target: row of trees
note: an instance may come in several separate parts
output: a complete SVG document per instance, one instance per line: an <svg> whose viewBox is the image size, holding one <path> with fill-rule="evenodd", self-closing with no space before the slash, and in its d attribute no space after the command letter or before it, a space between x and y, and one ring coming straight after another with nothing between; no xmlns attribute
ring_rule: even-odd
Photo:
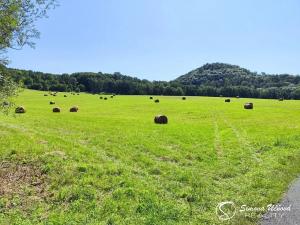
<svg viewBox="0 0 300 225"><path fill-rule="evenodd" d="M267 75L257 75L261 79L266 80L260 84L252 85L256 78L252 75L252 80L247 77L239 82L233 82L230 78L236 80L237 76L227 76L226 84L220 85L212 84L210 78L200 84L183 83L179 79L170 82L158 81L151 82L147 80L143 80L123 75L119 73L110 74L102 73L80 73L56 75L30 71L10 69L10 73L16 82L23 83L26 88L38 90L49 91L76 92L103 93L111 93L129 95L163 95L180 96L184 95L193 96L221 96L234 97L236 96L254 98L265 98L274 99L278 98L293 99L300 99L300 85L285 81L286 85L281 85L282 79L274 83L274 77ZM300 80L300 77L293 76L295 80ZM216 80L220 83L219 79ZM269 83L267 82L269 78Z"/></svg>
<svg viewBox="0 0 300 225"><path fill-rule="evenodd" d="M58 75L48 74L37 72L21 70L11 69L10 72L15 81L19 83L23 83L26 88L38 90L49 91L79 92L102 93L100 92L130 95L144 95L148 94L157 95L184 95L183 88L177 83L172 83L160 81L151 82L147 80L142 80L128 76L123 75L119 73L110 74L100 73L75 73L70 75L66 74Z"/></svg>
<svg viewBox="0 0 300 225"><path fill-rule="evenodd" d="M221 96L234 97L239 96L245 98L253 98L276 99L282 98L287 99L300 99L300 87L282 87L260 88L256 88L244 86L230 86L222 87L218 88L209 86L203 86L199 87L195 86L185 86L184 90L185 90L186 95L197 96Z"/></svg>

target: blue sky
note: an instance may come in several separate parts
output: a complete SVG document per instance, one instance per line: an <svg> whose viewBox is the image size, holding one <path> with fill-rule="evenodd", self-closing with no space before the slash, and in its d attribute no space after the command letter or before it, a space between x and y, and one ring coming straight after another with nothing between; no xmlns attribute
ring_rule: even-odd
<svg viewBox="0 0 300 225"><path fill-rule="evenodd" d="M60 0L60 6L49 14L49 18L39 21L37 26L41 33L41 38L36 41L36 49L25 48L21 51L9 51L10 67L46 72L58 73L87 72L117 72L151 80L170 80L208 62L222 62L236 64L257 72L300 74L300 0L171 0L86 0L82 1L66 0Z"/></svg>

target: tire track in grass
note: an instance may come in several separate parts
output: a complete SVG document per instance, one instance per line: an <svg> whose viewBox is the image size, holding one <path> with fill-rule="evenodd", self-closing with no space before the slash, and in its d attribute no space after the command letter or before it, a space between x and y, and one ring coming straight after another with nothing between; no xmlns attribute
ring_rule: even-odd
<svg viewBox="0 0 300 225"><path fill-rule="evenodd" d="M223 150L221 138L220 133L219 126L217 121L216 112L215 112L211 114L212 121L214 128L214 148L217 154L218 158L222 157L223 155Z"/></svg>
<svg viewBox="0 0 300 225"><path fill-rule="evenodd" d="M229 121L227 117L223 115L223 119L225 124L231 129L236 137L237 140L239 144L241 149L247 150L249 154L253 157L254 160L259 161L261 160L256 156L255 151L255 150L251 144L251 143L248 138L247 138L245 134L242 134L242 132L245 133L245 131L239 131L237 127L236 129L236 125L235 127L232 122Z"/></svg>
<svg viewBox="0 0 300 225"><path fill-rule="evenodd" d="M215 147L218 157L224 157L225 151L224 152L224 147L228 141L232 140L234 139L226 139L222 142L222 135L220 129L220 124L222 124L222 132L224 129L224 131L228 129L232 135L232 138L236 137L235 138L235 143L237 144L236 149L239 150L245 150L243 151L238 151L243 154L247 152L251 157L253 159L257 162L261 160L256 157L255 150L248 139L245 134L244 134L235 126L229 120L223 113L219 111L215 108L212 112L212 118L214 126L215 132Z"/></svg>
<svg viewBox="0 0 300 225"><path fill-rule="evenodd" d="M223 119L226 125L232 130L236 137L240 145L241 146L243 147L244 146L248 148L251 146L248 140L242 135L241 136L241 132L230 122L229 122L227 118L223 116Z"/></svg>
<svg viewBox="0 0 300 225"><path fill-rule="evenodd" d="M240 170L244 172L244 173L248 172L252 165L256 165L262 161L258 158L256 156L255 150L251 144L251 143L247 138L245 134L244 134L235 126L230 121L224 114L221 110L221 112L216 109L212 110L212 115L213 123L217 125L218 130L216 129L217 138L216 139L216 143L220 143L223 152L222 160L225 162L224 167L227 167L228 162L232 167L232 169ZM227 171L229 174L233 171ZM222 158L218 155L219 159Z"/></svg>

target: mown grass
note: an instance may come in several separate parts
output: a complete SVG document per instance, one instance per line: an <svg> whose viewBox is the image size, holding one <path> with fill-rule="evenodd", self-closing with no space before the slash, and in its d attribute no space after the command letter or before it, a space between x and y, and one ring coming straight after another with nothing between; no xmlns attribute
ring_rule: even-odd
<svg viewBox="0 0 300 225"><path fill-rule="evenodd" d="M32 165L39 168L46 177L43 192L39 193L30 186L20 187L24 194L2 194L0 201L0 224L198 224L257 224L259 213L248 216L238 212L234 218L228 221L220 221L216 213L217 203L225 201L234 201L236 206L245 205L256 207L266 206L279 200L289 184L300 173L300 101L290 101L233 99L231 103L224 103L224 98L188 97L185 102L179 97L159 97L160 103L156 104L146 96L117 96L106 101L99 99L99 95L82 94L63 98L64 93L59 93L57 97L44 97L42 92L25 90L17 99L17 105L24 105L28 113L14 117L0 116L0 153L1 161L15 164ZM153 119L156 114L166 114L169 119L169 125L155 125ZM52 113L51 99L62 108L62 113ZM243 110L243 102L254 101L254 110ZM74 105L79 105L79 113L70 113L69 108Z"/></svg>

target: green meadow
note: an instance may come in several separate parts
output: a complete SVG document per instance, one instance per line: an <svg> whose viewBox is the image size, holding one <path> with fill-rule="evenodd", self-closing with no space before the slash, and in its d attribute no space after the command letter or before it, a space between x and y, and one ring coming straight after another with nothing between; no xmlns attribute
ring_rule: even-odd
<svg viewBox="0 0 300 225"><path fill-rule="evenodd" d="M168 224L172 225L181 224L257 224L261 212L247 214L238 211L239 206L263 207L280 200L291 181L300 174L300 102L291 100L287 101L233 98L231 103L225 103L224 98L200 97L189 97L184 101L179 97L153 96L159 99L161 103L155 103L146 96L116 96L105 101L99 99L100 95L60 93L56 96L44 96L45 92L23 90L15 101L26 108L26 114L0 116L0 187L0 224L137 224ZM233 201L238 210L232 219L225 221L219 219L216 208L219 202ZM167 115L169 122L166 126L153 123L154 117L161 114ZM243 105L247 102L254 102L254 110L244 110ZM79 108L79 112L70 114L69 109L76 104ZM53 113L52 108L59 105L62 113ZM50 105L49 101L55 101L56 105Z"/></svg>

